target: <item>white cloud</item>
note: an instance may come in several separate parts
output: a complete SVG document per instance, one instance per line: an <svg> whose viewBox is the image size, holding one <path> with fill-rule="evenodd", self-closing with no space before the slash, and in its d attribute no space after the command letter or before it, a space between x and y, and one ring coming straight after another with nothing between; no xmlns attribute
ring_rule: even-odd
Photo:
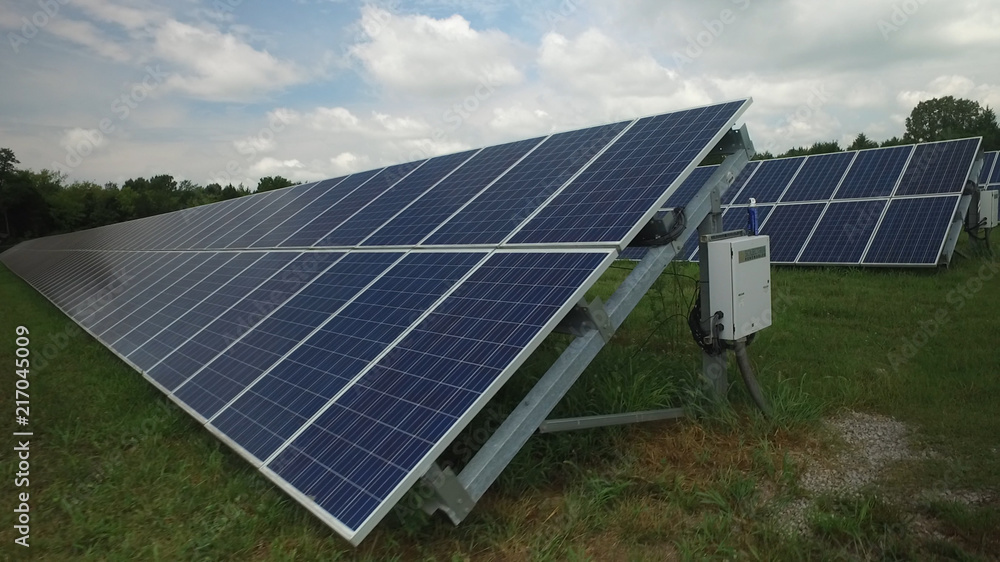
<svg viewBox="0 0 1000 562"><path fill-rule="evenodd" d="M130 30L139 30L154 24L163 22L166 18L162 11L145 4L138 8L135 3L120 2L108 0L73 0L72 3L75 7L79 8L101 21L118 25Z"/></svg>
<svg viewBox="0 0 1000 562"><path fill-rule="evenodd" d="M363 164L365 160L350 152L343 152L329 159L329 162L333 165L334 175L343 175L363 170Z"/></svg>
<svg viewBox="0 0 1000 562"><path fill-rule="evenodd" d="M123 62L128 61L132 58L128 50L118 43L105 37L99 29L88 22L65 19L54 19L46 29L58 36L88 48L99 55L117 62Z"/></svg>
<svg viewBox="0 0 1000 562"><path fill-rule="evenodd" d="M538 53L538 64L542 78L548 86L575 97L594 100L604 108L603 116L618 118L628 115L638 115L708 103L712 99L699 85L698 80L682 80L677 73L660 64L655 58L638 48L615 40L598 29L592 27L572 39L553 32L543 37Z"/></svg>
<svg viewBox="0 0 1000 562"><path fill-rule="evenodd" d="M306 80L306 73L291 62L281 60L263 51L256 50L233 35L224 33L212 27L196 27L171 20L156 31L155 54L177 67L178 72L167 80L166 87L198 98L215 101L250 101Z"/></svg>
<svg viewBox="0 0 1000 562"><path fill-rule="evenodd" d="M987 105L995 109L1000 103L1000 86L996 85L982 84L977 85L973 80L964 76L954 75L939 76L930 82L926 90L905 90L899 93L897 97L900 106L908 110L914 108L918 103L938 97L951 96L978 101L982 105Z"/></svg>
<svg viewBox="0 0 1000 562"><path fill-rule="evenodd" d="M60 145L68 156L69 162L77 164L99 152L109 144L108 139L99 130L95 129L76 128L65 131L58 141Z"/></svg>
<svg viewBox="0 0 1000 562"><path fill-rule="evenodd" d="M496 30L478 31L472 28L468 20L457 14L445 19L397 14L369 5L362 9L361 24L366 36L366 41L354 45L349 52L362 63L365 70L378 85L390 91L407 95L436 97L472 94L476 88L485 85L493 88L521 83L525 78L517 60L520 49L508 35Z"/></svg>

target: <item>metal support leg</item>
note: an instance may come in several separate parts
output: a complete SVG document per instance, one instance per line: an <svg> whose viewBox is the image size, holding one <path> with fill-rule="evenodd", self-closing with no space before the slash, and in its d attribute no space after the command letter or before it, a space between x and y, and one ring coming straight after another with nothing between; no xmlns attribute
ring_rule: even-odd
<svg viewBox="0 0 1000 562"><path fill-rule="evenodd" d="M696 226L713 211L711 192L715 193L715 208L718 208L718 198L731 184L754 152L744 127L728 137L735 143L739 139L743 148L734 152L719 167L686 208L686 216L691 221L677 240L668 245L652 248L602 308L591 302L587 319L595 325L574 339L567 348L464 468L454 480L473 502L478 501L545 419L609 339L609 335L619 328L629 314L680 250L689 236L695 232ZM442 509L447 502L435 500L427 503L426 510ZM446 511L454 522L463 510ZM581 326L579 322L570 321L564 327ZM444 470L449 487L453 481Z"/></svg>
<svg viewBox="0 0 1000 562"><path fill-rule="evenodd" d="M713 189L711 195L711 212L699 226L699 279L700 289L701 323L703 328L708 328L707 333L712 333L710 325L712 319L713 311L710 300L710 275L708 265L708 253L706 236L722 232L723 226L721 204L721 196L718 190ZM727 374L727 358L725 353L714 355L702 352L702 373L708 388L715 398L721 399L727 396L729 384Z"/></svg>

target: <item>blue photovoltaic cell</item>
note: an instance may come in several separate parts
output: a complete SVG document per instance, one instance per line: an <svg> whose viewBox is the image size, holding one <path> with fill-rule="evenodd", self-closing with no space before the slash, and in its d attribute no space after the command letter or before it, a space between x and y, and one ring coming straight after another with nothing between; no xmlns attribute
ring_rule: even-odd
<svg viewBox="0 0 1000 562"><path fill-rule="evenodd" d="M948 229L954 218L959 195L945 197L896 199L891 201L863 262L869 264L916 264L937 265Z"/></svg>
<svg viewBox="0 0 1000 562"><path fill-rule="evenodd" d="M171 249L186 249L195 247L203 238L216 230L220 225L225 224L233 217L237 215L247 206L255 206L257 198L253 197L241 197L221 202L214 205L215 209L211 213L207 213L197 221L185 228L175 230L179 234L162 246Z"/></svg>
<svg viewBox="0 0 1000 562"><path fill-rule="evenodd" d="M513 168L433 233L424 243L429 245L442 244L499 244L525 219L623 130L630 122L623 122L614 124L557 134L547 139Z"/></svg>
<svg viewBox="0 0 1000 562"><path fill-rule="evenodd" d="M266 315L281 305L339 256L316 252L309 252L298 257L294 254L277 254L263 259L272 259L271 263L258 262L253 268L266 267L273 270L273 276L207 325L153 368L149 373L158 375L168 372L184 379L188 378L213 359L242 334L251 329ZM166 388L177 387L164 384Z"/></svg>
<svg viewBox="0 0 1000 562"><path fill-rule="evenodd" d="M799 263L852 264L859 263L879 221L886 204L886 200L867 200L863 201L835 202L830 204L798 260Z"/></svg>
<svg viewBox="0 0 1000 562"><path fill-rule="evenodd" d="M148 284L162 277L167 276L190 256L178 253L151 254L151 259L146 260L141 269L137 269L127 283L121 287L107 305L95 310L90 314L85 316L81 315L78 321L95 332L106 327L102 322L106 317L112 323L121 317L116 314L135 306L133 302L136 296L142 293Z"/></svg>
<svg viewBox="0 0 1000 562"><path fill-rule="evenodd" d="M668 199L662 207L665 209L669 209L685 207L690 203L692 198L697 194L718 168L717 164L716 166L704 166L696 168L673 194Z"/></svg>
<svg viewBox="0 0 1000 562"><path fill-rule="evenodd" d="M181 247L188 249L224 248L213 243L220 238L232 233L243 233L249 230L250 226L247 226L247 222L260 211L268 207L270 202L279 194L274 192L266 192L254 197L244 197L248 203L215 224L210 228L202 232L199 236L184 243Z"/></svg>
<svg viewBox="0 0 1000 562"><path fill-rule="evenodd" d="M776 202L805 160L802 156L775 160L767 160L762 162L754 175L746 184L733 203L740 204L748 204L750 198L754 198L759 203L767 203Z"/></svg>
<svg viewBox="0 0 1000 562"><path fill-rule="evenodd" d="M793 263L817 221L825 206L824 202L810 204L777 206L770 214L759 233L770 236L771 263Z"/></svg>
<svg viewBox="0 0 1000 562"><path fill-rule="evenodd" d="M330 242L325 239L326 235L368 204L375 200L386 191L427 161L419 161L387 167L339 201L279 245L283 247L331 246Z"/></svg>
<svg viewBox="0 0 1000 562"><path fill-rule="evenodd" d="M307 194L308 200L305 205L279 225L249 246L253 248L271 248L276 247L282 242L314 219L318 215L328 209L341 199L380 171L376 169L340 178L335 178L321 181Z"/></svg>
<svg viewBox="0 0 1000 562"><path fill-rule="evenodd" d="M992 184L988 186L987 185L987 190L1000 190L1000 184Z"/></svg>
<svg viewBox="0 0 1000 562"><path fill-rule="evenodd" d="M300 185L288 189L292 194L284 200L284 205L279 208L271 209L269 214L258 224L244 233L236 239L229 243L228 248L247 248L300 211L317 197L321 190L320 182ZM331 184L341 181L343 177L330 180Z"/></svg>
<svg viewBox="0 0 1000 562"><path fill-rule="evenodd" d="M147 290L139 297L137 306L131 307L129 313L115 324L96 334L125 356L135 349L127 343L132 340L126 337L175 298L218 266L211 261L215 254L207 252L197 252L185 263L184 267L175 270L174 274L149 285ZM125 347L128 352L122 353L121 347ZM153 335L149 333L143 341Z"/></svg>
<svg viewBox="0 0 1000 562"><path fill-rule="evenodd" d="M291 188L285 188L264 193L259 196L264 201L263 205L257 207L252 215L248 216L239 224L232 225L228 228L222 229L211 242L205 244L201 247L214 248L226 248L243 236L257 231L257 227L269 221L272 216L289 202L297 198L302 191Z"/></svg>
<svg viewBox="0 0 1000 562"><path fill-rule="evenodd" d="M994 166L991 173L989 183L992 184L1000 183L1000 156L995 158ZM997 154L996 152L992 154Z"/></svg>
<svg viewBox="0 0 1000 562"><path fill-rule="evenodd" d="M159 357L158 363L147 370L147 374L168 390L174 388L193 373L179 371L174 366L190 367L192 361L175 363L167 360L172 358L175 350L185 345L191 338L200 334L202 329L226 313L245 297L283 268L296 254L286 252L272 252L264 254L259 254L259 258L251 265L226 282L205 299L197 304L146 345L144 349L153 353ZM201 364L213 357L200 357ZM193 350L186 348L188 352L194 354Z"/></svg>
<svg viewBox="0 0 1000 562"><path fill-rule="evenodd" d="M748 102L743 100L641 119L634 124L581 174L551 201L511 239L512 243L622 242L664 200L664 196L686 176L712 146L714 140L732 125Z"/></svg>
<svg viewBox="0 0 1000 562"><path fill-rule="evenodd" d="M265 459L360 373L460 279L485 257L484 253L409 254L363 292L286 358L272 369L211 423L259 459ZM210 386L196 393L212 392Z"/></svg>
<svg viewBox="0 0 1000 562"><path fill-rule="evenodd" d="M895 193L896 196L959 193L963 190L968 179L971 166L979 148L980 138L917 145Z"/></svg>
<svg viewBox="0 0 1000 562"><path fill-rule="evenodd" d="M67 264L54 273L40 278L38 287L57 305L75 319L80 317L79 310L74 310L70 305L79 291L84 291L83 300L93 303L112 298L115 290L120 284L118 280L120 276L118 265L135 259L136 254L130 253L107 254L95 252L76 252L67 259ZM77 308L87 308L87 303ZM93 312L93 307L87 313Z"/></svg>
<svg viewBox="0 0 1000 562"><path fill-rule="evenodd" d="M127 357L148 340L179 317L186 309L174 305L175 301L187 295L188 291L235 257L237 254L222 254L208 253L208 258L201 264L192 268L190 272L135 310L126 320L131 327L127 333L121 334L112 329L107 334L107 338L101 337L123 356ZM149 367L156 361L145 363L139 366Z"/></svg>
<svg viewBox="0 0 1000 562"><path fill-rule="evenodd" d="M986 184L990 182L991 171L993 170L997 160L998 152L988 152L984 154L983 165L980 172L979 181L978 179L979 184ZM998 174L1000 174L1000 169L998 169Z"/></svg>
<svg viewBox="0 0 1000 562"><path fill-rule="evenodd" d="M363 242L363 246L416 245L433 230L540 142L543 138L535 138L483 149L454 173L436 185Z"/></svg>
<svg viewBox="0 0 1000 562"><path fill-rule="evenodd" d="M403 491L419 476L419 465L430 460L449 443L443 437L461 430L545 333L544 328L580 294L581 286L606 263L610 253L512 253L494 255L369 371L342 394L267 466L355 533L367 522L377 523L376 512L396 489Z"/></svg>
<svg viewBox="0 0 1000 562"><path fill-rule="evenodd" d="M213 296L217 291L242 273L249 266L262 257L264 253L252 253L248 254L238 254L169 305L161 314L161 319L172 318L171 322L160 331L134 351L127 358L144 370L149 369L201 327L196 323L202 319L193 318L192 311L204 300Z"/></svg>
<svg viewBox="0 0 1000 562"><path fill-rule="evenodd" d="M83 314L83 309L87 308L92 314L108 307L124 292L129 290L135 283L137 279L141 279L147 267L166 257L162 254L141 254L131 253L118 260L110 260L105 265L110 266L105 270L90 269L84 283L70 287L59 295L60 300L73 318L80 322L90 314ZM99 302L93 302L94 293L104 293L105 297Z"/></svg>
<svg viewBox="0 0 1000 562"><path fill-rule="evenodd" d="M746 184L752 178L762 161L751 161L746 164L727 191L722 195L722 204L729 204L737 198Z"/></svg>
<svg viewBox="0 0 1000 562"><path fill-rule="evenodd" d="M851 167L835 195L835 199L845 199L875 197L887 197L891 195L913 149L913 146L897 146L897 147L874 149L859 151Z"/></svg>
<svg viewBox="0 0 1000 562"><path fill-rule="evenodd" d="M213 394L197 396L196 410L203 412L209 417L223 407L298 344L393 263L401 257L401 253L358 253L345 255L295 296L274 312L196 374L181 390L193 384L200 388L211 387ZM183 396L196 394L184 391Z"/></svg>
<svg viewBox="0 0 1000 562"><path fill-rule="evenodd" d="M781 199L782 202L791 202L821 200L829 199L840 182L855 156L855 152L839 153L809 156Z"/></svg>
<svg viewBox="0 0 1000 562"><path fill-rule="evenodd" d="M384 193L374 202L361 210L324 238L325 242L332 246L352 246L358 244L418 197L455 170L473 155L477 151L466 151L460 153L433 158Z"/></svg>
<svg viewBox="0 0 1000 562"><path fill-rule="evenodd" d="M122 320L130 315L137 308L181 278L186 273L198 265L202 260L203 254L192 253L166 254L172 258L157 271L151 274L146 281L137 283L131 290L131 295L123 294L121 298L115 299L115 306L103 309L89 318L90 322L88 326L93 333L106 341L113 341L104 337L105 332L115 326Z"/></svg>

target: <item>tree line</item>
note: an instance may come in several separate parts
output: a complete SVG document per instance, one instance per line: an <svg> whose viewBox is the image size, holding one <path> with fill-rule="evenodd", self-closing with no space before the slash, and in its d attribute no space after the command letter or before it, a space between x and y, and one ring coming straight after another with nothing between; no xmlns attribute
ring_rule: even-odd
<svg viewBox="0 0 1000 562"><path fill-rule="evenodd" d="M995 112L987 107L983 107L976 101L947 96L921 102L913 109L905 122L905 131L902 137L895 136L879 143L871 139L863 132L858 134L850 145L842 149L837 141L817 142L808 147L794 147L783 153L775 155L765 151L756 155L754 159L759 160L859 150L948 140L979 136L983 137L983 151L993 151L1000 150L1000 131Z"/></svg>
<svg viewBox="0 0 1000 562"><path fill-rule="evenodd" d="M102 185L88 181L76 181L68 184L63 174L49 170L34 171L16 167L19 162L11 148L0 148L0 247L5 247L26 239L91 228L150 216L247 195L254 192L242 185L237 186L214 183L203 186L187 180L177 181L171 174L129 179L119 185L113 182ZM291 186L295 183L279 175L259 179L256 191L261 192Z"/></svg>
<svg viewBox="0 0 1000 562"><path fill-rule="evenodd" d="M179 182L169 175L130 179L121 184L109 183L102 185L87 181L78 181L67 184L65 176L50 170L35 171L16 168L19 162L11 148L0 148L0 248L31 238L85 229L140 218L247 195L254 192L242 185L237 186L214 183L203 186L184 180ZM905 135L877 143L861 132L845 150L855 150L977 136L983 136L983 150L1000 150L1000 130L993 109L981 107L977 102L949 96L920 102L906 120ZM844 151L836 141L814 143L811 147L796 147L776 156L766 152L756 155L756 160ZM260 192L290 186L294 183L280 176L260 178L255 191Z"/></svg>

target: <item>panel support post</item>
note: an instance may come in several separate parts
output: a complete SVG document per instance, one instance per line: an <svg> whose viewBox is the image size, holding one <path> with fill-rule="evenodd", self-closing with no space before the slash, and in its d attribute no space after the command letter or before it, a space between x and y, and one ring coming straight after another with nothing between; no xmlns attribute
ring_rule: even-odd
<svg viewBox="0 0 1000 562"><path fill-rule="evenodd" d="M611 334L620 327L630 313L684 246L686 241L713 210L711 193L715 192L715 207L718 211L718 199L729 187L754 153L747 131L745 126L728 134L718 148L719 153L729 155L685 208L686 226L677 238L667 245L651 248L603 306L598 303L580 303L577 318L568 320L563 327L570 331L590 325L568 345L562 354L515 408L457 476L457 482L473 502L478 501L529 439L539 428L557 404L607 342ZM434 502L427 502L428 511L439 508ZM649 415L664 416L664 411ZM457 523L454 514L446 512ZM666 412L675 416L680 412Z"/></svg>
<svg viewBox="0 0 1000 562"><path fill-rule="evenodd" d="M710 235L723 232L723 225L721 203L721 196L718 189L714 187L710 193L711 201L711 212L698 227L699 237L699 279L701 316L700 321L704 333L712 334L711 324L713 317L713 311L710 299L710 274L708 266L708 249L707 245ZM709 391L715 399L721 399L727 396L729 384L727 374L727 353L719 353L714 355L702 351L702 375Z"/></svg>

